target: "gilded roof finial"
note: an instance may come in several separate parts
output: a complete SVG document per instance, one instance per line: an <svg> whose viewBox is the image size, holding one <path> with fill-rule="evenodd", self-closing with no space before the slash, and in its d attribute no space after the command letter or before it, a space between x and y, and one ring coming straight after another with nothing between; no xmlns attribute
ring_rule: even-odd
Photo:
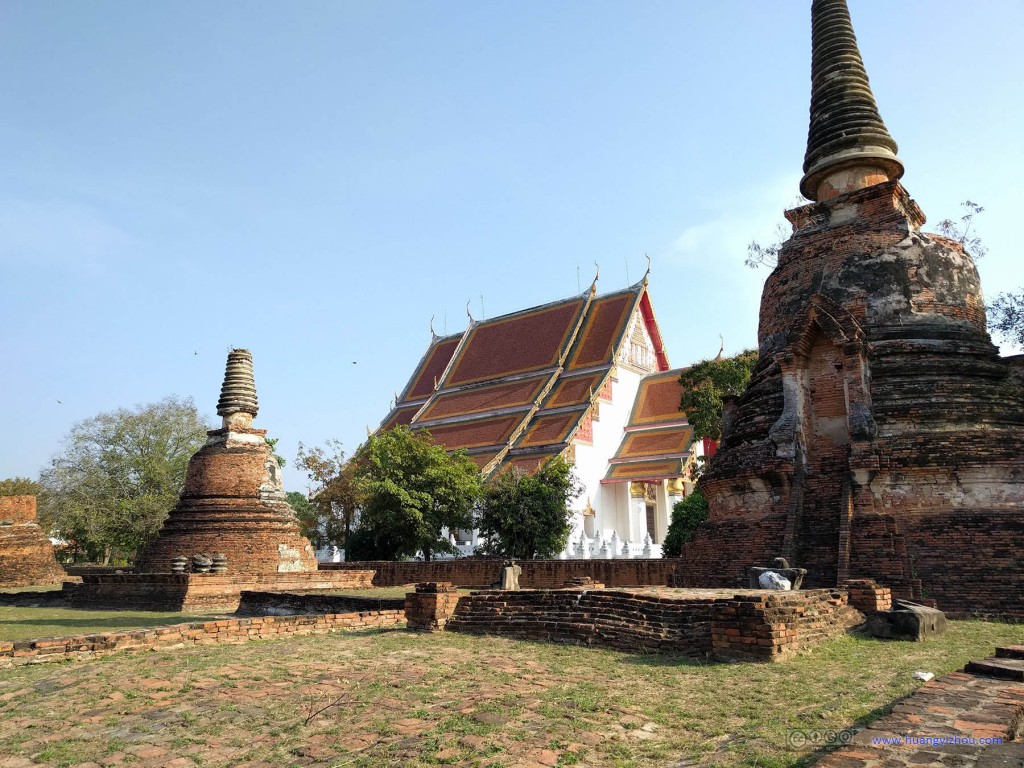
<svg viewBox="0 0 1024 768"><path fill-rule="evenodd" d="M466 302L466 313L469 320L471 324L475 322L470 312L471 299Z"/></svg>
<svg viewBox="0 0 1024 768"><path fill-rule="evenodd" d="M596 294L596 288L600 275L600 268L599 264L595 260L595 276L588 291L592 294Z"/></svg>
<svg viewBox="0 0 1024 768"><path fill-rule="evenodd" d="M897 145L890 135L879 113L857 44L846 0L814 0L812 6L812 89L808 138L800 190L805 197L821 201L850 191L901 178L905 169L896 155Z"/></svg>
<svg viewBox="0 0 1024 768"><path fill-rule="evenodd" d="M647 261L647 268L642 281L645 286L649 284L649 277L651 270L651 260L648 254L645 251L645 257Z"/></svg>
<svg viewBox="0 0 1024 768"><path fill-rule="evenodd" d="M253 418L258 414L258 402L253 373L252 355L248 349L232 349L228 356L225 373L216 412L222 417L224 427L251 427Z"/></svg>
<svg viewBox="0 0 1024 768"><path fill-rule="evenodd" d="M715 362L719 362L723 359L724 345L724 338L720 333L720 348L717 355L714 359Z"/></svg>
<svg viewBox="0 0 1024 768"><path fill-rule="evenodd" d="M434 339L439 338L435 331L433 326L433 322L435 318L435 315L432 315L429 322L429 329L433 340Z"/></svg>

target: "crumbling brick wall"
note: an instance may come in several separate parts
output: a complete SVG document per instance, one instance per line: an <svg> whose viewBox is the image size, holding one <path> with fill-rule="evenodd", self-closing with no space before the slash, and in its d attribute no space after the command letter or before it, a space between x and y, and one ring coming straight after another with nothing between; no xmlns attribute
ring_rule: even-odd
<svg viewBox="0 0 1024 768"><path fill-rule="evenodd" d="M0 586L27 586L60 583L66 576L56 560L52 544L37 522L36 496L0 496Z"/></svg>
<svg viewBox="0 0 1024 768"><path fill-rule="evenodd" d="M518 582L525 588L560 588L572 578L588 577L609 587L632 586L665 586L669 575L676 567L676 561L669 559L631 560L530 560L516 561L523 568ZM375 571L373 585L378 587L397 586L426 582L449 582L459 587L487 588L499 580L504 560L473 557L429 562L409 562L375 561L320 564L322 570L371 569Z"/></svg>

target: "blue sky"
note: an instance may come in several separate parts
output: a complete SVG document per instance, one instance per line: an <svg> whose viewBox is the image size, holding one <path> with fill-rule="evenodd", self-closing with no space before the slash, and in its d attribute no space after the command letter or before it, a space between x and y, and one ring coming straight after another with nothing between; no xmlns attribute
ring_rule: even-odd
<svg viewBox="0 0 1024 768"><path fill-rule="evenodd" d="M744 268L746 243L771 240L782 211L797 201L809 103L809 2L793 0L382 2L62 2L5 0L0 6L0 149L0 352L5 363L0 382L0 476L37 476L75 422L106 410L154 401L168 395L191 396L212 420L228 348L252 349L262 410L257 420L293 464L297 446L337 438L351 451L381 419L427 345L431 315L439 332L464 329L467 299L474 317L491 317L567 296L588 284L600 262L602 293L638 280L652 257L651 293L673 366L715 355L722 334L731 353L756 344L757 309L765 271ZM991 252L979 265L987 296L1024 284L1013 230L1020 216L1024 64L1019 41L1024 5L1020 0L850 0L853 18L877 100L907 168L904 183L933 222L958 214L967 197L987 207L977 226ZM285 487L304 491L304 478L289 466Z"/></svg>

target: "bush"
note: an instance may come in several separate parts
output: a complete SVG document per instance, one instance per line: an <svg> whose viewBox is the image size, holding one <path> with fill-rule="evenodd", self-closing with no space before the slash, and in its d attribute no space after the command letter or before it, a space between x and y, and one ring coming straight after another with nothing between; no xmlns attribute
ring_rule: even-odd
<svg viewBox="0 0 1024 768"><path fill-rule="evenodd" d="M691 541L695 531L708 517L708 501L699 491L695 491L673 506L672 518L662 547L663 557L677 557L681 555L683 545Z"/></svg>

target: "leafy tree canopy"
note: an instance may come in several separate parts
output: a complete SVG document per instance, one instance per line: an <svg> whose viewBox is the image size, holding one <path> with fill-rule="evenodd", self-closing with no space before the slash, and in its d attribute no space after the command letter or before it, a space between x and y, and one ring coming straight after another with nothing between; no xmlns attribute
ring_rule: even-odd
<svg viewBox="0 0 1024 768"><path fill-rule="evenodd" d="M662 552L664 557L677 557L681 555L683 545L691 541L695 531L708 517L708 503L705 497L698 491L694 491L690 495L673 505L672 519L662 546Z"/></svg>
<svg viewBox="0 0 1024 768"><path fill-rule="evenodd" d="M1020 347L1024 347L1024 288L1016 293L1004 293L999 295L987 309L989 313L989 325L991 329L1008 341Z"/></svg>
<svg viewBox="0 0 1024 768"><path fill-rule="evenodd" d="M111 555L131 559L157 532L181 492L189 459L204 443L208 428L191 399L166 398L156 403L103 413L74 425L65 439L63 449L51 460L51 466L42 472L40 480L44 488L39 520L71 542L75 551L93 561L109 562Z"/></svg>
<svg viewBox="0 0 1024 768"><path fill-rule="evenodd" d="M324 447L309 448L299 443L297 466L305 472L312 483L312 493L306 509L298 515L304 534L319 546L335 544L347 550L351 533L360 503L359 487L356 481L356 464L346 458L340 441L330 439Z"/></svg>
<svg viewBox="0 0 1024 768"><path fill-rule="evenodd" d="M571 530L569 504L582 493L582 486L575 475L571 464L562 457L554 457L532 476L514 468L500 474L487 484L476 524L485 540L481 548L481 553L521 559L543 558L552 557L564 548Z"/></svg>
<svg viewBox="0 0 1024 768"><path fill-rule="evenodd" d="M0 480L0 496L14 496L31 495L36 496L40 495L43 490L41 484L28 478L17 477Z"/></svg>
<svg viewBox="0 0 1024 768"><path fill-rule="evenodd" d="M694 430L695 438L707 437L717 441L721 439L722 405L721 399L726 396L738 396L745 390L759 355L756 350L745 350L739 354L728 358L702 361L682 372L680 382L683 389L680 406Z"/></svg>
<svg viewBox="0 0 1024 768"><path fill-rule="evenodd" d="M354 477L361 499L359 523L349 541L349 559L397 559L422 553L428 561L435 553L455 551L450 542L441 536L442 527L451 530L472 526L472 509L482 492L478 468L462 450L449 454L425 432L413 432L407 427L401 426L371 436L355 456Z"/></svg>

